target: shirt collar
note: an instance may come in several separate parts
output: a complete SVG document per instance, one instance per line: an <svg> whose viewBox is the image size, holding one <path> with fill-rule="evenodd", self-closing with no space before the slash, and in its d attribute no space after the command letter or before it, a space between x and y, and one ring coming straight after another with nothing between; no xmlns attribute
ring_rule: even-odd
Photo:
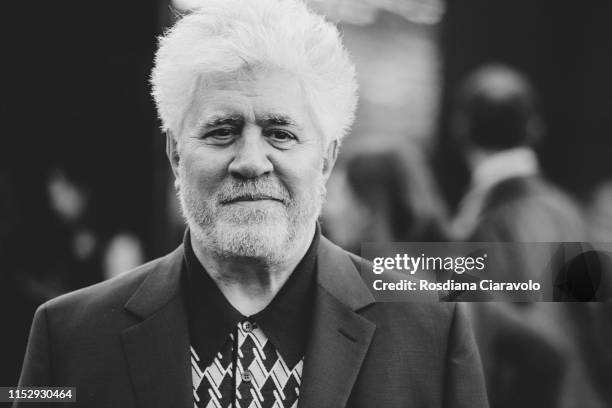
<svg viewBox="0 0 612 408"><path fill-rule="evenodd" d="M189 327L192 344L196 349L203 362L211 362L237 324L247 318L259 326L278 351L289 366L295 366L304 355L310 326L312 308L316 286L316 258L320 237L320 228L317 223L315 235L307 252L284 285L266 308L252 316L244 316L230 304L196 257L192 247L189 230L186 231L184 238L184 254L183 281L187 295L187 306L189 317Z"/></svg>
<svg viewBox="0 0 612 408"><path fill-rule="evenodd" d="M537 158L533 150L526 147L518 147L491 154L481 161L475 168L473 172L472 184L474 189L481 191L487 190L493 186L509 178L533 176L539 173Z"/></svg>

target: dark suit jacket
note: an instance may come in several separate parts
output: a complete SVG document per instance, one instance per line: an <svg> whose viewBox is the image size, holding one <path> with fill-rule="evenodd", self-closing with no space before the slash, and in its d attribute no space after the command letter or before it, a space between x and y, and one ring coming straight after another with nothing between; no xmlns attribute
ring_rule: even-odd
<svg viewBox="0 0 612 408"><path fill-rule="evenodd" d="M322 237L317 255L318 277L312 330L307 349L299 402L299 408L356 407L380 408L387 407L487 407L487 400L479 357L463 310L453 303L376 303L359 275L360 266L366 261L347 253ZM192 408L193 404L186 311L179 278L184 249L180 247L174 252L115 279L51 300L39 308L35 316L20 382L21 386L52 385L77 387L77 404L65 404L70 407L157 407Z"/></svg>
<svg viewBox="0 0 612 408"><path fill-rule="evenodd" d="M585 225L579 207L570 196L538 175L527 177L515 177L502 181L491 188L485 196L478 223L473 234L468 241L493 242L497 241L508 242L553 242L584 241L586 237Z"/></svg>
<svg viewBox="0 0 612 408"><path fill-rule="evenodd" d="M495 408L521 407L525 408L573 406L574 399L585 405L584 398L572 396L587 376L582 373L576 376L580 362L565 330L573 331L571 319L564 317L561 324L554 322L550 315L562 314L564 306L560 304L530 303L477 304L470 305L477 339L485 370L491 406ZM579 209L570 197L540 176L508 178L491 188L485 198L479 221L470 240L481 242L519 242L523 243L544 242L581 241L585 240L585 229ZM501 254L495 269L489 271L488 278L499 281L526 281L531 278L541 282L544 302L553 300L553 287L556 268L548 271L547 262L554 262L547 251L534 252L533 245L516 246ZM589 395L589 390L582 395Z"/></svg>

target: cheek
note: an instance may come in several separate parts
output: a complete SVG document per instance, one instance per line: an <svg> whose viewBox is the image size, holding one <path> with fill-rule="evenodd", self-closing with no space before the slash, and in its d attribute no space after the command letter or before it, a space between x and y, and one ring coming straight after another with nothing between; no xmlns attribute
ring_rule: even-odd
<svg viewBox="0 0 612 408"><path fill-rule="evenodd" d="M276 160L275 166L275 172L278 176L287 186L293 196L301 196L308 195L317 190L322 178L323 161L321 155L317 153L315 154L289 155L281 160Z"/></svg>
<svg viewBox="0 0 612 408"><path fill-rule="evenodd" d="M218 184L222 182L227 173L227 164L221 155L212 154L204 148L190 150L181 155L181 162L179 166L182 172L182 177L185 178L184 182L196 187L200 190L209 191L214 190Z"/></svg>

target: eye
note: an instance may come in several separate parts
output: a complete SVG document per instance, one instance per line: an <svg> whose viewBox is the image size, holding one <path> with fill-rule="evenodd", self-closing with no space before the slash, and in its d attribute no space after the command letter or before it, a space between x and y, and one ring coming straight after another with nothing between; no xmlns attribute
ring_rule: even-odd
<svg viewBox="0 0 612 408"><path fill-rule="evenodd" d="M211 131L206 133L202 138L211 143L222 144L227 143L233 140L238 134L238 130L232 127L223 127Z"/></svg>
<svg viewBox="0 0 612 408"><path fill-rule="evenodd" d="M288 131L280 129L270 129L265 132L265 136L273 143L278 146L287 147L297 142L296 136L292 133Z"/></svg>

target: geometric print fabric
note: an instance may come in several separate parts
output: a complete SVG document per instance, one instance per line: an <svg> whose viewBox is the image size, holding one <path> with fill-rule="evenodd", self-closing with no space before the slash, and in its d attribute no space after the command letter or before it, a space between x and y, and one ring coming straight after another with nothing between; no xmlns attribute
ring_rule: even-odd
<svg viewBox="0 0 612 408"><path fill-rule="evenodd" d="M247 320L239 323L214 358L210 365L204 368L196 350L191 346L191 358L194 404L194 408L296 408L300 389L303 365L303 358L293 367L288 367L284 360L259 327Z"/></svg>

